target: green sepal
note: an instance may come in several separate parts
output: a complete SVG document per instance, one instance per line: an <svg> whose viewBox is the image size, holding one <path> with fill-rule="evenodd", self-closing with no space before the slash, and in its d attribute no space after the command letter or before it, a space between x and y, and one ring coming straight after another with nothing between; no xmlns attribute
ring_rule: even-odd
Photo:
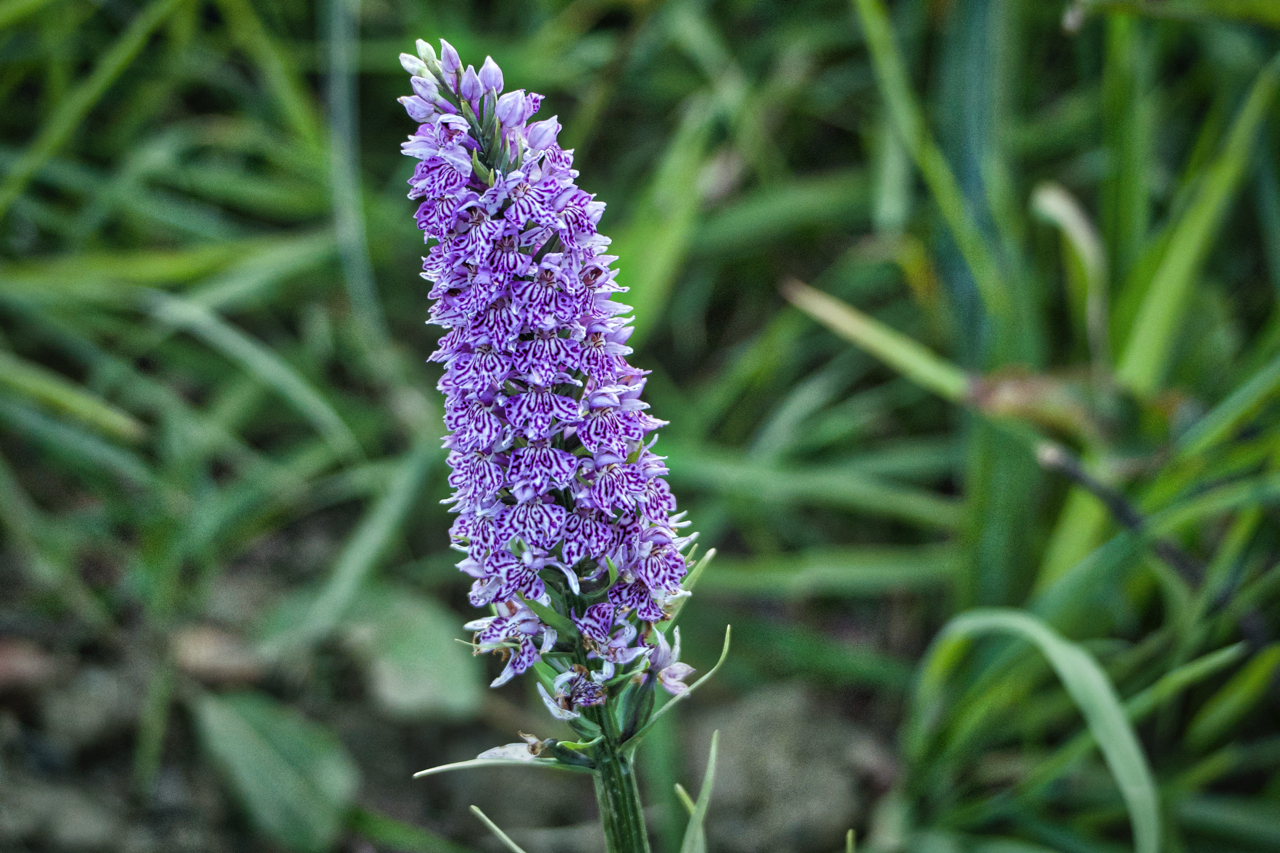
<svg viewBox="0 0 1280 853"><path fill-rule="evenodd" d="M493 172L481 163L477 150L472 150L472 161L473 171L483 180L492 185L493 181Z"/></svg>

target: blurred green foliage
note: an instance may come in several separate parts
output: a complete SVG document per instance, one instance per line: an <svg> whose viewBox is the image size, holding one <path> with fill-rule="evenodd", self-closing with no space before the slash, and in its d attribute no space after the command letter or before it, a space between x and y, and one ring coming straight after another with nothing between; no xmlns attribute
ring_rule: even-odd
<svg viewBox="0 0 1280 853"><path fill-rule="evenodd" d="M393 98L408 91L396 56L417 38L449 38L469 62L493 53L510 84L545 93L589 190L599 194L636 315L636 341L677 491L704 543L720 549L684 619L689 659L708 667L728 620L740 639L723 678L726 695L798 675L860 704L900 745L901 769L858 830L860 851L1266 851L1280 847L1280 523L1280 243L1279 8L1273 2L883 0L587 0L498 3L0 0L0 521L17 599L34 613L139 646L151 673L133 756L135 786L146 797L180 706L256 830L293 850L327 850L345 829L406 850L454 850L438 837L352 805L359 774L341 741L294 706L297 687L220 693L184 668L175 638L207 619L221 579L266 540L290 542L309 519L335 534L322 566L281 561L281 599L229 628L275 669L319 679L307 661L337 640L388 718L473 720L486 701L480 664L459 645L462 583L447 548L442 432L412 216L398 142L412 128ZM667 783L686 778L676 750L655 749L647 769L668 839L679 838L688 816Z"/></svg>

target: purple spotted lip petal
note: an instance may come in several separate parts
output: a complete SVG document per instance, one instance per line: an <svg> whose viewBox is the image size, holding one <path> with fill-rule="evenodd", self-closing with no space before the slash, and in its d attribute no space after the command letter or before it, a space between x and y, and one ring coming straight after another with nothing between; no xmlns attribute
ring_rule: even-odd
<svg viewBox="0 0 1280 853"><path fill-rule="evenodd" d="M526 670L557 645L558 637L525 603L545 604L574 619L591 669L564 671L544 698L555 715L572 720L581 707L605 701L605 682L620 667L647 670L671 693L679 693L690 670L649 624L667 619L687 571L682 517L666 481L663 459L653 454L651 434L661 425L641 399L646 373L627 364L630 308L612 298L627 289L617 283L608 238L597 231L605 205L577 187L572 153L559 147L556 117L530 123L542 97L519 89L503 94L503 72L490 57L476 72L443 40L439 59L423 44L420 56L402 55L414 93L400 100L418 127L401 149L417 161L408 196L420 203L415 218L429 246L421 274L431 285L431 322L447 330L431 360L442 364L452 511L458 515L449 533L465 557L458 567L473 579L470 599L475 606L491 606L495 615L469 623L478 649L504 654L506 665L495 687ZM565 608L559 590L600 582L612 565L618 582L580 616Z"/></svg>

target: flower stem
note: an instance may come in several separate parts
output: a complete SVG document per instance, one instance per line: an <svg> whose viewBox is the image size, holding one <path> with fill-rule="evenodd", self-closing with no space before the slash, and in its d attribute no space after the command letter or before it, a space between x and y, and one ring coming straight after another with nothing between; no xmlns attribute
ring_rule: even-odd
<svg viewBox="0 0 1280 853"><path fill-rule="evenodd" d="M606 734L596 751L595 787L608 853L649 853L650 849L643 817L641 801L632 757L623 753L618 744L616 735L606 721Z"/></svg>

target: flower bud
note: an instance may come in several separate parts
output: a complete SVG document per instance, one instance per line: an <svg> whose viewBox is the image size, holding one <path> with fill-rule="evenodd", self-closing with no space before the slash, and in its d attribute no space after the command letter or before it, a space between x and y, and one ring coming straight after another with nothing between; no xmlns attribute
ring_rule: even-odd
<svg viewBox="0 0 1280 853"><path fill-rule="evenodd" d="M523 90L517 90L503 95L498 99L496 107L496 116L501 125L508 128L518 125L525 119L526 96Z"/></svg>
<svg viewBox="0 0 1280 853"><path fill-rule="evenodd" d="M479 73L479 79L483 87L485 92L501 93L503 87L503 76L500 69L490 56L487 56Z"/></svg>
<svg viewBox="0 0 1280 853"><path fill-rule="evenodd" d="M479 99L482 93L482 87L479 79L473 66L468 66L462 77L459 87L459 92L460 96L472 104L473 110L478 104Z"/></svg>
<svg viewBox="0 0 1280 853"><path fill-rule="evenodd" d="M410 117L415 121L419 123L423 123L436 113L432 104L417 96L407 96L397 99L405 108Z"/></svg>
<svg viewBox="0 0 1280 853"><path fill-rule="evenodd" d="M403 68L411 75L420 77L429 75L429 71L425 62L418 57L407 53L400 53L400 61Z"/></svg>
<svg viewBox="0 0 1280 853"><path fill-rule="evenodd" d="M461 64L459 54L453 46L443 39L441 39L441 66L443 74L447 77L452 77L461 68Z"/></svg>
<svg viewBox="0 0 1280 853"><path fill-rule="evenodd" d="M554 142L559 131L560 127L557 117L554 116L548 119L537 122L529 126L527 137L528 144L533 153L538 153L544 150Z"/></svg>
<svg viewBox="0 0 1280 853"><path fill-rule="evenodd" d="M421 39L417 39L415 46L419 57L425 63L429 65L436 60L436 55L434 50L429 43Z"/></svg>
<svg viewBox="0 0 1280 853"><path fill-rule="evenodd" d="M414 76L410 80L414 93L428 103L434 103L438 95L438 86L436 82L432 77Z"/></svg>

